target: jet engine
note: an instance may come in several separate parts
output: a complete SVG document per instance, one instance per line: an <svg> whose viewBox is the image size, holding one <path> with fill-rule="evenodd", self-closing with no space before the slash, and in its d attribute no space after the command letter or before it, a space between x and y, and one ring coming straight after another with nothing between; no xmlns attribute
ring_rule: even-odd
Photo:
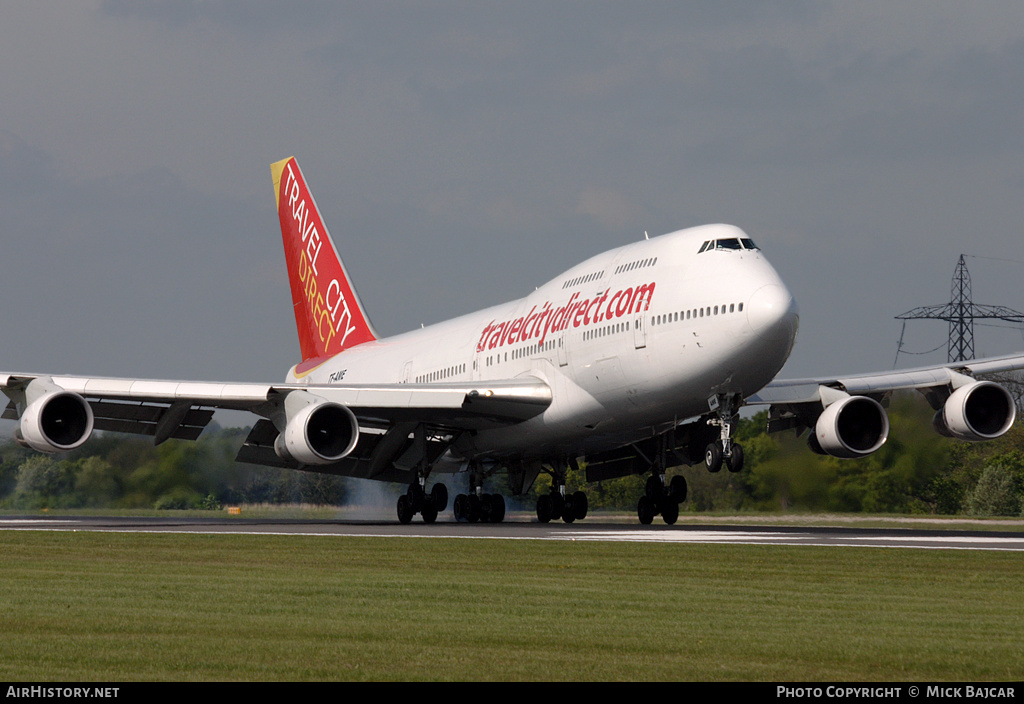
<svg viewBox="0 0 1024 704"><path fill-rule="evenodd" d="M889 420L883 407L875 400L865 396L846 396L827 406L816 422L808 442L812 450L818 453L846 459L863 457L876 451L885 443L889 430Z"/></svg>
<svg viewBox="0 0 1024 704"><path fill-rule="evenodd" d="M274 447L278 456L284 459L291 459L304 465L325 465L341 460L354 449L359 437L359 427L356 417L346 406L328 401L306 392L292 392L286 401L287 420L284 431L278 435Z"/></svg>
<svg viewBox="0 0 1024 704"><path fill-rule="evenodd" d="M952 393L944 405L933 417L933 427L942 435L969 441L980 441L989 440L1000 436L1007 432L1014 422L1016 409L1014 401L1008 391L999 384L988 381L979 381L962 386Z"/></svg>
<svg viewBox="0 0 1024 704"><path fill-rule="evenodd" d="M40 378L30 383L26 389L27 405L21 415L20 426L17 432L17 441L22 445L44 453L64 452L77 448L89 439L94 427L94 416L90 404L77 393L67 391Z"/></svg>

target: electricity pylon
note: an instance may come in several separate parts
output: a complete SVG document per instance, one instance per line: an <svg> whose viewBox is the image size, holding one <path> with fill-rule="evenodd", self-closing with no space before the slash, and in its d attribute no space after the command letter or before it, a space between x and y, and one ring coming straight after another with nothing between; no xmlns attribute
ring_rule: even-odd
<svg viewBox="0 0 1024 704"><path fill-rule="evenodd" d="M947 349L949 362L953 362L974 359L974 319L998 319L1024 325L1024 314L1002 306L977 305L972 302L971 282L963 254L961 254L952 280L951 302L942 305L919 307L895 317L902 320L930 318L948 321L949 327L949 336Z"/></svg>

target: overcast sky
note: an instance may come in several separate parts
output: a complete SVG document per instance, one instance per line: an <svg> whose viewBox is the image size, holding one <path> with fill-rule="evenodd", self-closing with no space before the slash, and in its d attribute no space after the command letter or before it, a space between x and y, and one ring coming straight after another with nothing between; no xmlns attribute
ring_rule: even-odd
<svg viewBox="0 0 1024 704"><path fill-rule="evenodd" d="M975 302L1024 309L1024 3L744 1L660 2L261 2L68 2L5 2L0 20L0 370L165 378L278 381L299 357L269 170L272 161L297 156L375 327L389 335L523 295L586 257L642 237L711 222L736 224L754 238L788 283L801 308L801 329L785 377L892 369L901 326L894 316L918 306L947 302L957 256L968 252ZM907 326L905 349L937 353L900 357L900 367L945 361L946 324L916 320ZM979 356L1024 350L1020 329L977 328Z"/></svg>

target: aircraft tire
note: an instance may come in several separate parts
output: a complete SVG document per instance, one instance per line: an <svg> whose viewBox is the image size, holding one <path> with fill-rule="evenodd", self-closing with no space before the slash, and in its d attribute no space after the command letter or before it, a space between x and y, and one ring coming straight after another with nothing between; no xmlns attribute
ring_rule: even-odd
<svg viewBox="0 0 1024 704"><path fill-rule="evenodd" d="M562 517L564 511L565 505L564 497L556 491L553 491L549 494L551 502L551 516L552 520L556 520Z"/></svg>
<svg viewBox="0 0 1024 704"><path fill-rule="evenodd" d="M481 516L480 503L479 497L475 494L468 494L466 502L466 520L470 523L475 523L479 521Z"/></svg>
<svg viewBox="0 0 1024 704"><path fill-rule="evenodd" d="M446 485L442 483L433 484L430 494L432 500L439 513L444 511L447 507L448 503L448 491Z"/></svg>
<svg viewBox="0 0 1024 704"><path fill-rule="evenodd" d="M582 491L578 491L573 494L573 503L576 520L581 520L585 519L588 513L589 505L589 501L585 492Z"/></svg>
<svg viewBox="0 0 1024 704"><path fill-rule="evenodd" d="M726 459L726 464L730 472L735 473L739 472L742 470L744 463L744 456L742 447L739 444L733 443L731 450L732 453L730 457Z"/></svg>
<svg viewBox="0 0 1024 704"><path fill-rule="evenodd" d="M679 509L679 504L667 497L661 504L661 512L664 522L669 525L674 525L678 519Z"/></svg>
<svg viewBox="0 0 1024 704"><path fill-rule="evenodd" d="M496 523L503 522L506 510L505 500L501 494L492 494L490 500L491 504L490 517L491 522Z"/></svg>
<svg viewBox="0 0 1024 704"><path fill-rule="evenodd" d="M406 494L409 499L411 507L414 513L422 508L424 502L425 494L421 485L416 480L409 485Z"/></svg>
<svg viewBox="0 0 1024 704"><path fill-rule="evenodd" d="M705 452L705 466L710 473L715 473L721 470L723 459L723 453L721 445L717 441L707 445Z"/></svg>
<svg viewBox="0 0 1024 704"><path fill-rule="evenodd" d="M479 521L485 523L492 522L492 510L493 506L490 494L480 494L478 503L479 509Z"/></svg>
<svg viewBox="0 0 1024 704"><path fill-rule="evenodd" d="M640 497L637 509L638 517L641 524L648 525L652 523L655 513L653 503L650 498L645 495Z"/></svg>
<svg viewBox="0 0 1024 704"><path fill-rule="evenodd" d="M426 500L421 511L421 513L424 523L428 524L432 524L436 521L438 514L438 510L431 500Z"/></svg>
<svg viewBox="0 0 1024 704"><path fill-rule="evenodd" d="M671 500L678 504L680 504L686 500L688 492L688 488L685 478L681 475L677 475L672 478L669 487L669 496Z"/></svg>
<svg viewBox="0 0 1024 704"><path fill-rule="evenodd" d="M568 524L570 524L574 522L576 518L574 501L574 497L571 495L563 497L562 521Z"/></svg>
<svg viewBox="0 0 1024 704"><path fill-rule="evenodd" d="M415 513L412 507L412 501L406 493L398 497L397 506L397 513L400 523L404 525L410 523Z"/></svg>
<svg viewBox="0 0 1024 704"><path fill-rule="evenodd" d="M542 495L538 497L536 508L537 517L539 522L544 524L549 523L552 519L552 509L550 495Z"/></svg>

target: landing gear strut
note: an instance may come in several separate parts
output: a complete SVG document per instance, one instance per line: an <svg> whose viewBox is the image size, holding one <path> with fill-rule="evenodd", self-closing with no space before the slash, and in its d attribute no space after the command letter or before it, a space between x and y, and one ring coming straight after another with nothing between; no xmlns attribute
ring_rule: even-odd
<svg viewBox="0 0 1024 704"><path fill-rule="evenodd" d="M589 502L586 494L582 490L567 494L566 483L567 463L557 463L551 471L553 481L550 493L546 495L541 495L538 499L536 509L538 522L545 523L561 518L565 523L571 523L575 521L584 519L587 515L589 507Z"/></svg>
<svg viewBox="0 0 1024 704"><path fill-rule="evenodd" d="M708 400L716 416L707 421L708 425L720 427L720 436L719 440L709 443L705 450L705 465L708 471L714 473L719 471L724 463L731 472L739 472L743 467L743 449L739 444L732 441L732 434L737 418L737 409L740 401L739 397L725 394L719 394Z"/></svg>

